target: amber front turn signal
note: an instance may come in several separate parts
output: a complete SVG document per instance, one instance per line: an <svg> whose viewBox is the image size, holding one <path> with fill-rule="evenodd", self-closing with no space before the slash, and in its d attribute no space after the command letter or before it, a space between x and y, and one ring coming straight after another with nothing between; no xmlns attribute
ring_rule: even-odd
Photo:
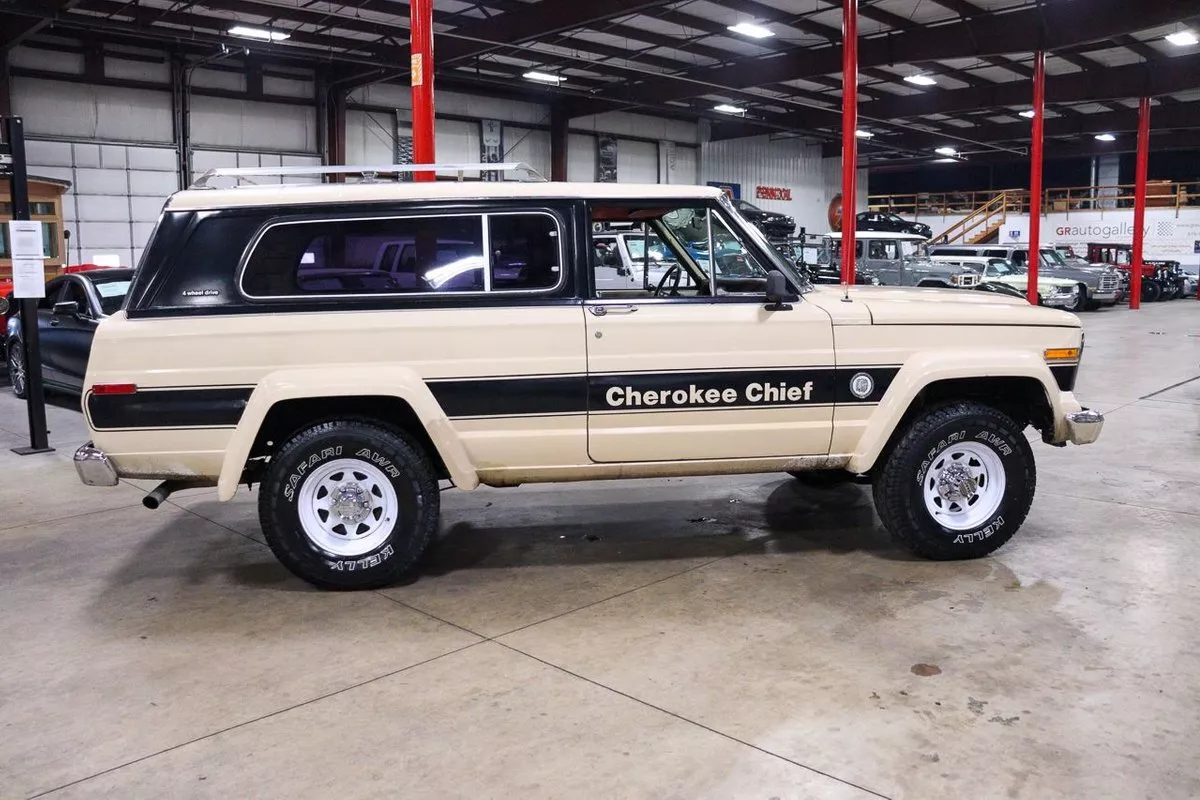
<svg viewBox="0 0 1200 800"><path fill-rule="evenodd" d="M1046 361L1066 361L1080 359L1081 348L1053 348L1044 350L1044 357Z"/></svg>

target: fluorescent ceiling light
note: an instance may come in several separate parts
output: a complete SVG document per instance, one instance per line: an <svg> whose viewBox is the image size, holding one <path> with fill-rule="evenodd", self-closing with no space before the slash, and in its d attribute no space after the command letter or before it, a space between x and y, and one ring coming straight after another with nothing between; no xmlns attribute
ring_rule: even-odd
<svg viewBox="0 0 1200 800"><path fill-rule="evenodd" d="M855 134L857 138L868 139L873 138L874 134L870 132L862 130L856 130Z"/></svg>
<svg viewBox="0 0 1200 800"><path fill-rule="evenodd" d="M935 150L937 154L951 158L957 156L957 152L955 148L946 146L948 147L940 147Z"/></svg>
<svg viewBox="0 0 1200 800"><path fill-rule="evenodd" d="M1182 47L1194 45L1200 43L1200 39L1193 31L1185 29L1169 35L1165 37L1166 41L1176 46Z"/></svg>
<svg viewBox="0 0 1200 800"><path fill-rule="evenodd" d="M238 25L233 27L228 30L229 34L240 37L256 39L266 41L281 41L290 38L290 34L284 32L259 28Z"/></svg>
<svg viewBox="0 0 1200 800"><path fill-rule="evenodd" d="M936 81L933 77L926 75L912 75L904 77L904 81L920 86L929 86L936 85Z"/></svg>
<svg viewBox="0 0 1200 800"><path fill-rule="evenodd" d="M728 30L751 38L759 39L768 38L774 36L774 32L767 28L753 23L744 22L732 26L728 26Z"/></svg>
<svg viewBox="0 0 1200 800"><path fill-rule="evenodd" d="M538 71L530 71L523 74L523 77L528 80L557 85L561 84L565 79L557 75Z"/></svg>
<svg viewBox="0 0 1200 800"><path fill-rule="evenodd" d="M1112 142L1116 140L1116 136L1110 133L1102 133L1095 136L1094 138L1099 141L1106 142Z"/></svg>
<svg viewBox="0 0 1200 800"><path fill-rule="evenodd" d="M721 104L713 107L713 110L718 112L730 114L744 115L746 109L727 104Z"/></svg>
<svg viewBox="0 0 1200 800"><path fill-rule="evenodd" d="M1019 112L1019 116L1026 118L1032 119L1036 116L1036 112L1031 109Z"/></svg>
<svg viewBox="0 0 1200 800"><path fill-rule="evenodd" d="M946 158L942 158L933 160L933 163L957 163L959 159L953 158L948 157Z"/></svg>

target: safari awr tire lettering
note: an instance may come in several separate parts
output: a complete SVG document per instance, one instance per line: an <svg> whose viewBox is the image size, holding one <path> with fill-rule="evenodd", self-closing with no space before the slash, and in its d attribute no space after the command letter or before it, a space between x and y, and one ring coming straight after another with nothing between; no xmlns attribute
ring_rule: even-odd
<svg viewBox="0 0 1200 800"><path fill-rule="evenodd" d="M1034 426L1049 445L1090 444L1101 434L1103 415L1082 407L1073 393L1084 344L1078 317L1000 293L876 286L826 287L811 284L717 189L697 186L519 182L349 182L331 184L189 189L169 199L122 309L98 324L82 393L92 440L75 453L83 483L113 486L123 477L164 481L145 500L151 508L182 486L216 486L219 500L231 500L239 485L258 484L259 517L268 545L290 572L324 589L365 589L387 585L414 571L437 530L442 480L462 490L550 482L787 472L809 490L871 482L879 517L899 543L932 559L976 558L994 551L1018 531L1030 508L1037 477L1026 429Z"/></svg>
<svg viewBox="0 0 1200 800"><path fill-rule="evenodd" d="M338 420L316 425L295 435L280 448L270 464L259 494L260 521L270 548L291 572L315 585L337 589L368 589L393 583L416 565L437 527L439 500L437 478L423 451L404 433L364 421Z"/></svg>

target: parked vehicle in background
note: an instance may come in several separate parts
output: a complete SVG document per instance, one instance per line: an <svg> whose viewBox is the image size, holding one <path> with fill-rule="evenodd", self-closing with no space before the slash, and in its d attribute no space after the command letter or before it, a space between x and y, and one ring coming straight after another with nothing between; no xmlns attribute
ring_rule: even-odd
<svg viewBox="0 0 1200 800"><path fill-rule="evenodd" d="M1081 285L1081 293L1086 296L1086 308L1092 309L1104 306L1113 306L1124 296L1119 271L1107 266L1071 266L1059 251L1052 247L1040 248L1039 275L1073 280ZM1019 269L1026 269L1029 262L1029 248L1027 244L1001 244L967 245L930 245L928 249L931 255L1001 258L1010 262Z"/></svg>
<svg viewBox="0 0 1200 800"><path fill-rule="evenodd" d="M932 238L932 230L929 225L904 219L894 213L877 211L868 211L857 214L856 231L885 231L915 234L925 240Z"/></svg>
<svg viewBox="0 0 1200 800"><path fill-rule="evenodd" d="M12 297L13 289L13 284L11 280L0 281L0 354L8 352L3 349L4 343L6 336L8 318L16 311L17 301Z"/></svg>
<svg viewBox="0 0 1200 800"><path fill-rule="evenodd" d="M1017 291L1024 298L1028 284L1028 271L1017 267L1006 259L982 257L935 255L931 258L936 262L952 264L975 270L981 274L983 281L1003 284ZM1079 284L1069 279L1051 277L1039 274L1037 284L1039 304L1075 312L1082 311L1087 298L1081 293Z"/></svg>
<svg viewBox="0 0 1200 800"><path fill-rule="evenodd" d="M93 338L99 322L121 309L135 270L124 268L109 268L69 274L55 278L47 283L45 297L39 300L37 312L43 380L47 388L74 393L81 393ZM27 390L27 373L19 310L7 319L7 336L4 343L11 387L17 397L25 397Z"/></svg>
<svg viewBox="0 0 1200 800"><path fill-rule="evenodd" d="M914 552L933 559L979 558L997 550L1021 527L1034 497L1036 470L1028 427L1052 445L1093 443L1101 433L1103 415L1082 407L1073 392L1084 344L1078 317L1004 298L898 288L812 286L715 188L671 185L341 182L329 185L187 190L169 199L123 310L100 324L87 372L83 409L92 438L73 457L84 484L116 486L122 476L163 481L145 500L152 508L181 486L213 485L224 502L246 483L258 484L259 517L267 543L286 568L315 585L340 589L375 589L412 572L439 528L440 480L462 489L544 482L785 472L812 484L868 479L883 527ZM596 248L577 223L645 224L668 250L671 264L656 287L598 289ZM297 291L298 276L318 250L338 269L370 267L378 235L417 236L418 289ZM468 227L474 256L485 260L482 291L428 289L440 235L460 240ZM520 284L496 281L511 260L525 264ZM707 267L692 256L702 230Z"/></svg>
<svg viewBox="0 0 1200 800"><path fill-rule="evenodd" d="M871 272L881 285L971 289L980 283L980 274L974 270L933 261L924 253L924 238L916 234L890 232L860 231L856 234L856 265ZM832 232L827 234L830 262L840 270L842 233Z"/></svg>
<svg viewBox="0 0 1200 800"><path fill-rule="evenodd" d="M1143 302L1153 302L1174 299L1185 295L1187 282L1179 262L1175 261L1149 260L1144 259L1141 270L1141 298ZM1095 262L1112 266L1120 271L1122 284L1127 295L1131 285L1132 271L1132 244L1123 244L1089 243L1088 248L1088 258Z"/></svg>
<svg viewBox="0 0 1200 800"><path fill-rule="evenodd" d="M786 239L794 234L796 227L793 217L781 213L764 210L744 200L738 199L733 201L733 203L742 216L757 227L770 239Z"/></svg>

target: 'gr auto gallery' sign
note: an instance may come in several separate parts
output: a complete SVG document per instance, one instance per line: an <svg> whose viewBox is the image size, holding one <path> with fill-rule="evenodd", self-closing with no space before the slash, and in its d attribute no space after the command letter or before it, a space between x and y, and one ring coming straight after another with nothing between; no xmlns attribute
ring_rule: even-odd
<svg viewBox="0 0 1200 800"><path fill-rule="evenodd" d="M757 186L755 190L755 199L766 200L792 201L792 194L790 188L765 186Z"/></svg>

